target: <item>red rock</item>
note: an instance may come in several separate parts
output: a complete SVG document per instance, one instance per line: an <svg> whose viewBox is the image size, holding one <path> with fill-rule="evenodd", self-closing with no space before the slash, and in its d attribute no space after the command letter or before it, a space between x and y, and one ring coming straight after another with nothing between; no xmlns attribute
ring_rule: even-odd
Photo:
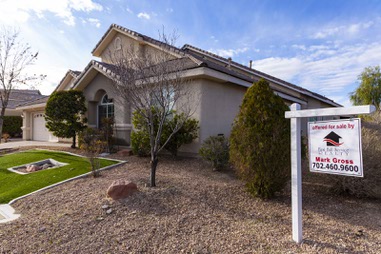
<svg viewBox="0 0 381 254"><path fill-rule="evenodd" d="M114 200L122 199L127 197L131 195L133 193L137 191L137 185L134 183L129 181L121 180L116 180L110 185L107 191L107 195L113 199Z"/></svg>
<svg viewBox="0 0 381 254"><path fill-rule="evenodd" d="M117 154L123 156L129 156L133 155L133 154L132 150L128 149L123 149L119 151L118 150Z"/></svg>

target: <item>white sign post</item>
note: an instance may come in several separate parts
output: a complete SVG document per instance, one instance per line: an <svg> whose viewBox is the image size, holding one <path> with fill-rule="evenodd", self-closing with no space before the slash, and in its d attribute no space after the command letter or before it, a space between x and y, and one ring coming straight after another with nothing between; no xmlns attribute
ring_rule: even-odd
<svg viewBox="0 0 381 254"><path fill-rule="evenodd" d="M347 115L368 114L374 112L376 108L372 105L351 107L347 108L328 108L320 109L300 110L300 104L295 103L290 106L291 111L285 112L285 118L291 118L291 171L292 179L291 177L292 213L292 222L293 240L298 243L302 243L302 196L301 161L301 118L323 116L342 116Z"/></svg>

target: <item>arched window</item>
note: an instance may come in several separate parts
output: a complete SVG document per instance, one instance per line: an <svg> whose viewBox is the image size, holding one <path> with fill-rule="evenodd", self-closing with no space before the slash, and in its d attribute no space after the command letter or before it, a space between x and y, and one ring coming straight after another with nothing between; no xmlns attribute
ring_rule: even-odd
<svg viewBox="0 0 381 254"><path fill-rule="evenodd" d="M105 118L114 118L114 103L112 98L109 98L107 94L105 94L100 101L98 107L98 127L101 128L102 126L102 120Z"/></svg>

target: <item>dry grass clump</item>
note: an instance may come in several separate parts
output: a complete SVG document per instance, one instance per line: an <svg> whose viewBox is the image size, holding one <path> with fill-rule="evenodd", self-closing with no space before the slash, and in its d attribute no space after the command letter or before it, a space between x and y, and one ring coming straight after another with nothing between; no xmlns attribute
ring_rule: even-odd
<svg viewBox="0 0 381 254"><path fill-rule="evenodd" d="M336 183L333 188L340 193L347 193L359 197L381 198L381 188L380 184L381 180L381 113L378 112L367 119L362 121L362 142L363 162L364 178L341 176L335 176Z"/></svg>

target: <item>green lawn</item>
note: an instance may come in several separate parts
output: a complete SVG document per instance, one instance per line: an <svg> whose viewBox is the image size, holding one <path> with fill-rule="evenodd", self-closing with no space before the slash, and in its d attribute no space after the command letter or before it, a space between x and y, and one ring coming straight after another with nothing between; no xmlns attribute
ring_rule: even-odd
<svg viewBox="0 0 381 254"><path fill-rule="evenodd" d="M28 151L6 155L0 157L0 204L7 203L15 198L19 197L58 182L86 173L91 172L91 167L86 158L76 156L61 152L40 150L30 150ZM70 164L59 168L43 170L24 175L11 172L7 168L47 159L49 158ZM101 167L104 167L118 163L117 161L101 159Z"/></svg>

